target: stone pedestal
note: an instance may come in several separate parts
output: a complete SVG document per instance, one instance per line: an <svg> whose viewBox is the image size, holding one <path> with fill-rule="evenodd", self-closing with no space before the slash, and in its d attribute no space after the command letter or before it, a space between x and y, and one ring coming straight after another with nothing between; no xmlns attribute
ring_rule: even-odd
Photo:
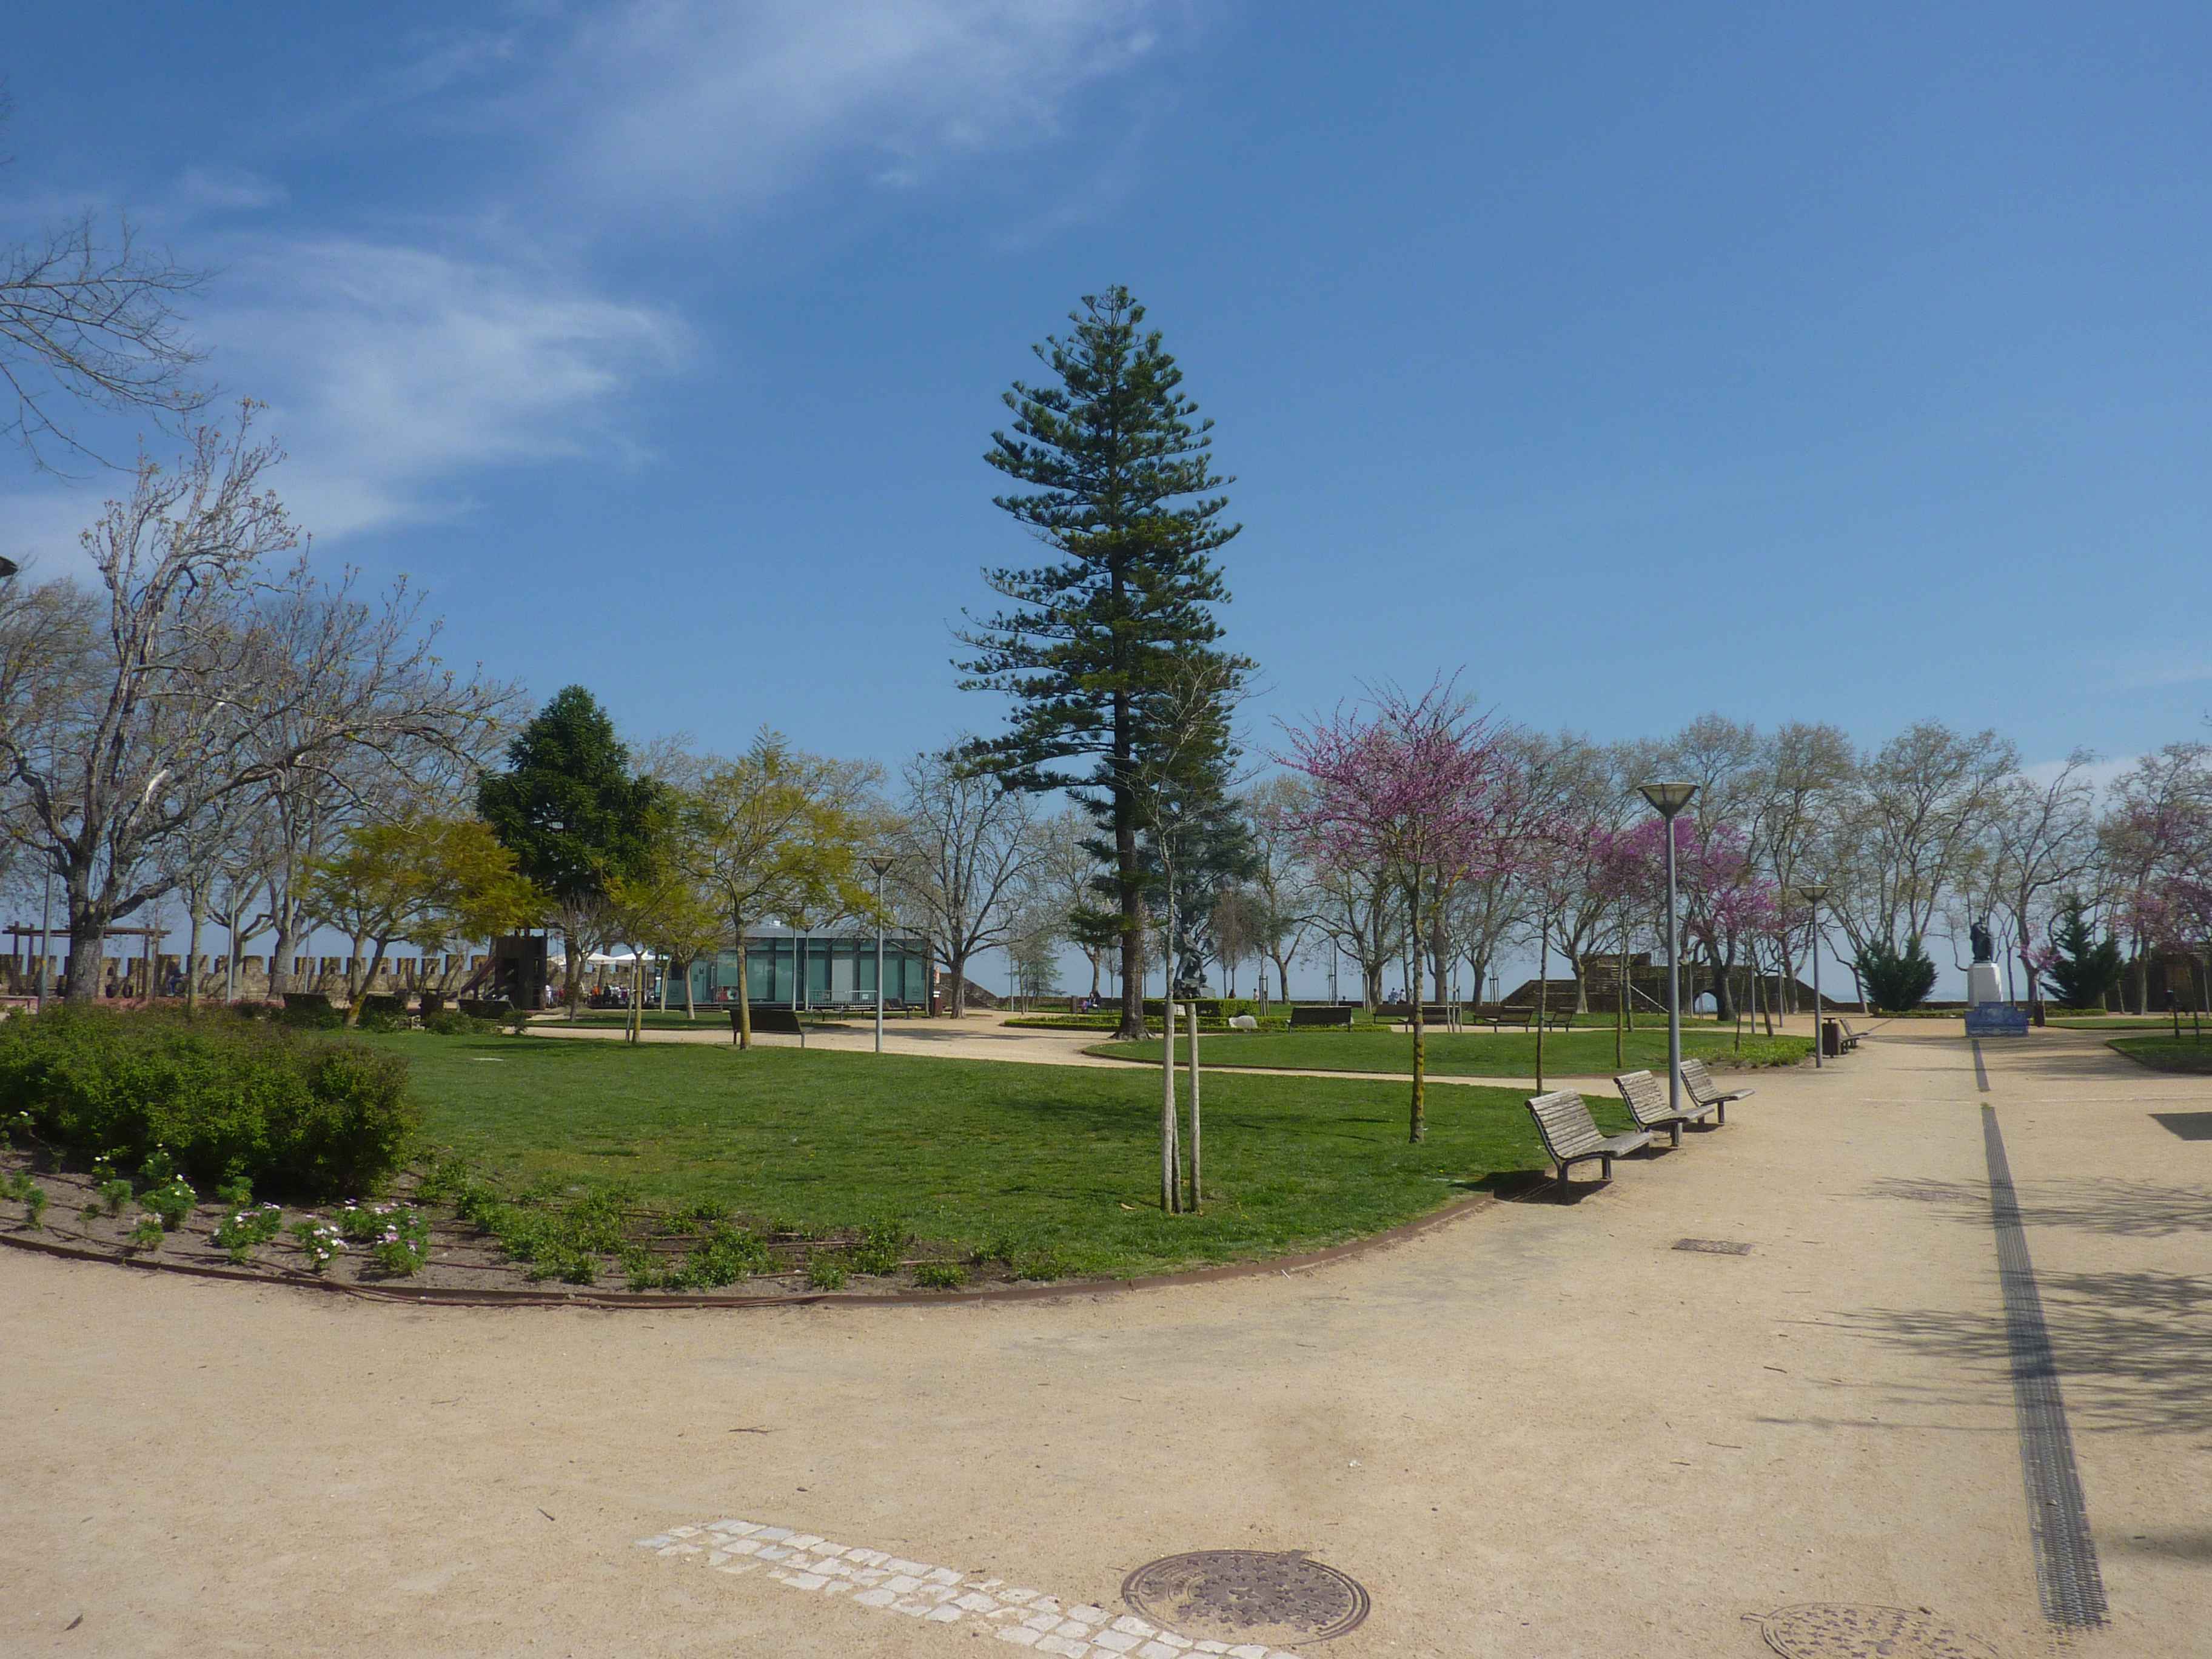
<svg viewBox="0 0 2212 1659"><path fill-rule="evenodd" d="M1995 963L1974 963L1968 969L1967 1001L1969 1007L1988 1003L2000 1003L2007 1001L1999 969Z"/></svg>

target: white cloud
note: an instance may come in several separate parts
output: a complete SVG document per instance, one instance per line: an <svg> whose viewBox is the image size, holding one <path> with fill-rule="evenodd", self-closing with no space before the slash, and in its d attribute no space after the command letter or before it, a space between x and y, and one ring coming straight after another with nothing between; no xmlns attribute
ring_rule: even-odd
<svg viewBox="0 0 2212 1659"><path fill-rule="evenodd" d="M870 176L888 187L915 183L933 160L1056 131L1066 99L1083 85L1127 69L1153 50L1158 0L763 0L735 8L707 0L628 0L581 22L536 89L519 95L518 108L532 125L570 133L562 166L589 193L625 204L707 210L766 200L796 184L831 156L871 157Z"/></svg>
<svg viewBox="0 0 2212 1659"><path fill-rule="evenodd" d="M689 349L688 331L667 312L599 295L544 266L472 258L355 240L260 246L230 264L228 289L244 297L210 314L203 325L224 381L270 404L263 423L298 459L285 466L279 486L310 531L332 536L389 521L446 516L467 507L456 480L470 470L594 455L633 460L639 452L622 426L625 397L641 380L676 371Z"/></svg>
<svg viewBox="0 0 2212 1659"><path fill-rule="evenodd" d="M2140 756L2124 756L2110 758L2095 758L2079 769L2077 775L2101 796L2107 791L2114 781L2138 762ZM2053 759L2025 765L2020 769L2021 775L2038 786L2047 787L2064 771L2069 763L2063 759Z"/></svg>
<svg viewBox="0 0 2212 1659"><path fill-rule="evenodd" d="M174 210L186 216L218 212L255 211L283 204L289 196L282 184L240 168L194 166L185 170L174 193Z"/></svg>

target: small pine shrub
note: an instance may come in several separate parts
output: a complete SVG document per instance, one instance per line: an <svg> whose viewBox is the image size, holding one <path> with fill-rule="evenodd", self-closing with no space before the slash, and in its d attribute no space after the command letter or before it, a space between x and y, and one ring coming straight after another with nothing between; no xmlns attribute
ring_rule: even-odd
<svg viewBox="0 0 2212 1659"><path fill-rule="evenodd" d="M824 1291L836 1291L844 1287L848 1279L848 1266L836 1255L823 1253L815 1253L809 1255L806 1265L806 1279L810 1288Z"/></svg>
<svg viewBox="0 0 2212 1659"><path fill-rule="evenodd" d="M161 1248L167 1233L158 1216L145 1213L139 1217L127 1241L132 1249L151 1250Z"/></svg>
<svg viewBox="0 0 2212 1659"><path fill-rule="evenodd" d="M189 1182L179 1175L139 1194L138 1201L142 1207L157 1218L164 1231L175 1231L188 1219L198 1200L198 1194Z"/></svg>
<svg viewBox="0 0 2212 1659"><path fill-rule="evenodd" d="M917 1264L915 1270L915 1282L920 1287L927 1289L955 1289L965 1285L968 1276L966 1268L958 1263L947 1261L926 1261Z"/></svg>

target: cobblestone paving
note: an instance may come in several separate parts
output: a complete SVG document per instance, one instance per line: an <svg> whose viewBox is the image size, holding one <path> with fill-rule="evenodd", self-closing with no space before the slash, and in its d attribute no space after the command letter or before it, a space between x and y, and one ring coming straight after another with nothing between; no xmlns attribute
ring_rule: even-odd
<svg viewBox="0 0 2212 1659"><path fill-rule="evenodd" d="M1116 1617L1097 1605L1073 1602L996 1578L972 1578L956 1570L838 1543L786 1528L732 1519L679 1527L637 1542L663 1557L692 1561L714 1571L736 1576L757 1571L790 1589L826 1596L842 1596L862 1607L948 1626L971 1620L992 1626L998 1638L1037 1652L1072 1659L1188 1659L1194 1655L1229 1656L1231 1659L1299 1659L1294 1653L1266 1646L1192 1639L1129 1615Z"/></svg>

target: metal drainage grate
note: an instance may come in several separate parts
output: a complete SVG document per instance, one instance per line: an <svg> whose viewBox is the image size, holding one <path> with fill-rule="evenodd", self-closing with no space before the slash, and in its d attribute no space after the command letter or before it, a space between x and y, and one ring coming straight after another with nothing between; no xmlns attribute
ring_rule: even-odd
<svg viewBox="0 0 2212 1659"><path fill-rule="evenodd" d="M1224 1549L1178 1554L1149 1563L1129 1574L1121 1589L1124 1598L1134 1612L1191 1638L1230 1641L1306 1642L1331 1639L1356 1627L1370 1612L1369 1593L1356 1580L1299 1552L1269 1552Z"/></svg>
<svg viewBox="0 0 2212 1659"><path fill-rule="evenodd" d="M1749 1243L1691 1238L1684 1238L1677 1241L1671 1248L1675 1250L1723 1255L1746 1255L1752 1252L1753 1247Z"/></svg>
<svg viewBox="0 0 2212 1659"><path fill-rule="evenodd" d="M2000 1659L1996 1650L1986 1643L1965 1634L1925 1609L1832 1604L1805 1604L1781 1608L1759 1621L1767 1645L1786 1659Z"/></svg>

